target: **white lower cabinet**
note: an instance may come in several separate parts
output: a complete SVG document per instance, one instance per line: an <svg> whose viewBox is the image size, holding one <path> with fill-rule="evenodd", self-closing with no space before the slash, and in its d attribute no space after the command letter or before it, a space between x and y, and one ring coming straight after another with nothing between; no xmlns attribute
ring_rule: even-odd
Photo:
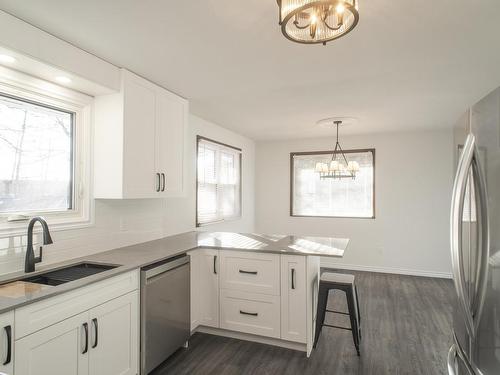
<svg viewBox="0 0 500 375"><path fill-rule="evenodd" d="M90 331L89 336L90 345L89 356L89 375L133 375L137 374L138 364L138 337L139 321L138 317L139 305L139 293L136 291L120 297L92 309L89 312L90 319L89 324Z"/></svg>
<svg viewBox="0 0 500 375"><path fill-rule="evenodd" d="M192 330L199 325L288 341L287 345L296 344L294 347L304 348L309 356L314 338L315 308L319 277L319 257L298 255L274 254L246 251L198 249L191 252L192 302L194 309L192 313Z"/></svg>
<svg viewBox="0 0 500 375"><path fill-rule="evenodd" d="M280 255L272 254L255 253L240 251L220 251L221 264L220 279L220 285L221 289L239 290L244 292L274 295L279 295L280 291Z"/></svg>
<svg viewBox="0 0 500 375"><path fill-rule="evenodd" d="M306 286L306 257L302 256L286 255L281 255L281 338L285 340L306 343L307 337L307 322Z"/></svg>
<svg viewBox="0 0 500 375"><path fill-rule="evenodd" d="M16 341L15 369L17 375L136 375L138 371L138 330L139 326L138 311L139 292L135 291L114 299L90 310L67 319L24 337Z"/></svg>
<svg viewBox="0 0 500 375"><path fill-rule="evenodd" d="M138 361L139 351L139 294L138 271L132 271L97 283L19 308L14 312L16 325L14 349L14 370L16 375L137 375L139 371ZM14 375L12 370L6 374Z"/></svg>
<svg viewBox="0 0 500 375"><path fill-rule="evenodd" d="M191 277L191 305L192 307L191 328L194 329L199 325L217 328L219 327L219 284L220 262L219 251L211 249L201 249L190 253Z"/></svg>
<svg viewBox="0 0 500 375"><path fill-rule="evenodd" d="M14 360L14 336L13 332L14 326L14 312L12 311L0 315L0 373L4 373L9 375L13 374Z"/></svg>
<svg viewBox="0 0 500 375"><path fill-rule="evenodd" d="M90 345L87 340L86 328L88 332L88 311L80 314L48 327L16 341L15 346L15 373L18 375L88 375L89 363L88 359L89 355Z"/></svg>
<svg viewBox="0 0 500 375"><path fill-rule="evenodd" d="M221 320L220 324L221 328L236 331L269 337L280 338L280 303L279 296L243 292L221 289Z"/></svg>

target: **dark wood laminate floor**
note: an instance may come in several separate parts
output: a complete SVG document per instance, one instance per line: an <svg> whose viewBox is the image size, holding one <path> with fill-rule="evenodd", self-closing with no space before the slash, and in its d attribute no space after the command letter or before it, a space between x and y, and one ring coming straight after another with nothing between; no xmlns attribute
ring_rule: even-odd
<svg viewBox="0 0 500 375"><path fill-rule="evenodd" d="M361 357L357 357L350 331L324 328L318 346L308 360L302 352L261 344L198 333L191 338L189 348L179 350L156 371L153 375L182 374L198 375L269 374L303 375L322 374L362 375L417 374L427 375L446 374L446 355L451 342L451 309L454 290L451 280L362 272L349 272L355 274L359 292L363 339L361 345ZM343 293L330 294L329 306L346 312L345 298ZM349 324L348 317L327 318L327 324Z"/></svg>

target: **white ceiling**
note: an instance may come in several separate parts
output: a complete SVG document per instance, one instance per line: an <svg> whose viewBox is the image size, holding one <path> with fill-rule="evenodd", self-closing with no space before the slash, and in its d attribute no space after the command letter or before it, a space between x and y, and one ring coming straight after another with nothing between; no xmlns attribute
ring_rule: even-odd
<svg viewBox="0 0 500 375"><path fill-rule="evenodd" d="M500 5L497 0L441 0L432 2L411 0L360 0L360 21L356 29L346 36L325 46L319 45L306 46L293 43L283 38L278 23L276 0L141 0L0 0L0 8L116 65L127 68L189 99L193 113L255 139L278 139L321 136L332 132L314 125L317 119L335 116L350 116L359 118L357 125L344 128L347 133L366 133L452 126L464 109L500 84Z"/></svg>

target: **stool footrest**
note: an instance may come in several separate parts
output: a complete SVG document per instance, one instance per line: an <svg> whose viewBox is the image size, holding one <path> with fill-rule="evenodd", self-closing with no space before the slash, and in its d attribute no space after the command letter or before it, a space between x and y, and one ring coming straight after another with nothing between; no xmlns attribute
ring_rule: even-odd
<svg viewBox="0 0 500 375"><path fill-rule="evenodd" d="M330 310L326 309L327 313L328 312L339 314L346 315L350 315L350 314L346 312L342 312L333 310Z"/></svg>
<svg viewBox="0 0 500 375"><path fill-rule="evenodd" d="M352 328L343 327L334 325L323 324L322 326L324 326L334 328L346 330L352 331Z"/></svg>

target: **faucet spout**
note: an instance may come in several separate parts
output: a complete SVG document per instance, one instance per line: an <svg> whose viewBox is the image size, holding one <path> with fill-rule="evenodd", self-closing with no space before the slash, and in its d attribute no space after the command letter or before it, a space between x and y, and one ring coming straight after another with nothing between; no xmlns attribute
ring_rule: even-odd
<svg viewBox="0 0 500 375"><path fill-rule="evenodd" d="M33 242L33 231L34 225L38 222L41 224L43 232L43 245L53 244L53 241L47 223L43 217L33 217L30 221L28 226L27 239L27 247L25 261L25 271L26 273L35 271L35 264L42 261L42 247L40 247L40 257L34 257Z"/></svg>

